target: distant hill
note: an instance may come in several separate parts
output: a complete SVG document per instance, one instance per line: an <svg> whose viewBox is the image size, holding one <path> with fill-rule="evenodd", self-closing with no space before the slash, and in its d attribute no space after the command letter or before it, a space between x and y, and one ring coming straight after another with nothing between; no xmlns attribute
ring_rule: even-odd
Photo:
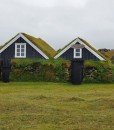
<svg viewBox="0 0 114 130"><path fill-rule="evenodd" d="M114 61L114 49L108 49L104 48L106 49L99 49L99 51L109 59L112 60L113 59Z"/></svg>
<svg viewBox="0 0 114 130"><path fill-rule="evenodd" d="M105 53L105 55L111 59L113 59L114 55L114 50L111 50Z"/></svg>

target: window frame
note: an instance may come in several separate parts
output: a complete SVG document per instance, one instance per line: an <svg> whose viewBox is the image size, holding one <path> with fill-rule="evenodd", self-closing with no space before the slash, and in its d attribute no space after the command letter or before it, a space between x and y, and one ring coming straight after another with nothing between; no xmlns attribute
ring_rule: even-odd
<svg viewBox="0 0 114 130"><path fill-rule="evenodd" d="M26 43L15 43L15 58L26 58ZM21 49L24 49L24 52L22 52ZM17 48L18 44L20 47L20 48ZM24 45L24 48L23 48L20 46ZM18 53L17 49L19 49L20 51ZM24 56L20 55L23 53L24 53ZM17 53L21 54L18 56Z"/></svg>
<svg viewBox="0 0 114 130"><path fill-rule="evenodd" d="M74 58L82 58L82 48L74 48ZM81 51L78 52L75 50L79 49ZM79 56L75 55L78 54L79 54Z"/></svg>

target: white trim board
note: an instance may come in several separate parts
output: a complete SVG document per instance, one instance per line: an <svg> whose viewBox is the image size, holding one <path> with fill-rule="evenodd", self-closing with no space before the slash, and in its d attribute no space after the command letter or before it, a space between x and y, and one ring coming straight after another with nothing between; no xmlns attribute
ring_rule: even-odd
<svg viewBox="0 0 114 130"><path fill-rule="evenodd" d="M64 49L53 58L56 59L58 58L65 52L73 45L78 42L83 45L84 45L87 50L88 50L93 54L100 60L104 61L105 59L98 54L88 46L78 38L76 38L73 42Z"/></svg>
<svg viewBox="0 0 114 130"><path fill-rule="evenodd" d="M1 53L6 49L12 44L19 38L21 37L30 45L38 52L46 59L49 59L49 57L37 47L29 40L21 33L20 33L6 45L0 50L0 54Z"/></svg>
<svg viewBox="0 0 114 130"><path fill-rule="evenodd" d="M8 43L0 50L0 53L4 51L6 49L17 40L20 36L20 34L19 34Z"/></svg>

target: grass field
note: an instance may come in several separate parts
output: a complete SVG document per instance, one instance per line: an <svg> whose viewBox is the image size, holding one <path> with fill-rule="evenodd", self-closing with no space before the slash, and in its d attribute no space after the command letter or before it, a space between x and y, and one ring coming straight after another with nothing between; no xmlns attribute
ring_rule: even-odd
<svg viewBox="0 0 114 130"><path fill-rule="evenodd" d="M0 83L0 130L114 130L114 84L86 84L79 86L74 86L70 84L64 83L12 83L6 84Z"/></svg>

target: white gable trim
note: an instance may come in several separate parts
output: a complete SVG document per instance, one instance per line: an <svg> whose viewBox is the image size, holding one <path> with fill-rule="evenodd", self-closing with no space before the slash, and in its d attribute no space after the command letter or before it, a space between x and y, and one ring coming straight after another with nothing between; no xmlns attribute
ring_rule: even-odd
<svg viewBox="0 0 114 130"><path fill-rule="evenodd" d="M21 37L30 45L38 52L46 59L49 59L49 57L45 54L37 47L22 34L20 33L6 45L0 50L0 54L2 52L12 44L19 38Z"/></svg>
<svg viewBox="0 0 114 130"><path fill-rule="evenodd" d="M0 50L0 53L4 51L6 49L13 43L20 37L20 34L19 34L14 38L7 44Z"/></svg>
<svg viewBox="0 0 114 130"><path fill-rule="evenodd" d="M48 59L50 58L37 47L31 42L22 34L20 34L23 39L28 43L38 52L46 59Z"/></svg>
<svg viewBox="0 0 114 130"><path fill-rule="evenodd" d="M79 39L78 38L78 42L84 45L87 50L88 50L100 60L103 61L107 61L105 59L93 50L83 42Z"/></svg>
<svg viewBox="0 0 114 130"><path fill-rule="evenodd" d="M54 57L54 59L57 59L58 58L65 52L70 48L71 48L71 46L78 42L83 45L84 45L87 50L88 50L98 58L99 60L104 61L105 59L98 54L88 46L78 38L76 39L68 46Z"/></svg>

